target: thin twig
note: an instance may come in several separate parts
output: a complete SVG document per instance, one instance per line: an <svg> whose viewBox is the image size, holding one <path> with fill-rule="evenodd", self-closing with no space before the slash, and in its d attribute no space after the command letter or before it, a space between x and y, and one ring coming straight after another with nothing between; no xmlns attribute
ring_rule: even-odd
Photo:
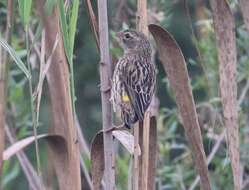
<svg viewBox="0 0 249 190"><path fill-rule="evenodd" d="M37 92L38 96L37 94L36 109L36 122L38 125L39 121L39 116L40 104L42 91L42 81L43 81L42 72L44 67L45 61L45 32L43 29L42 34L41 45L40 62L39 80L38 83ZM41 84L40 86L41 86L39 89L39 84ZM35 97L34 98L35 100Z"/></svg>
<svg viewBox="0 0 249 190"><path fill-rule="evenodd" d="M212 89L210 87L210 86L207 73L206 74L206 70L205 67L203 63L204 63L203 58L201 54L200 50L197 44L195 43L199 41L198 40L196 36L193 28L192 21L189 8L188 5L188 1L186 0L184 0L184 6L186 13L186 14L189 24L192 36L194 40L195 49L196 49L198 57L200 64L201 67L204 74L204 76L206 83L208 87L208 89ZM208 91L208 95L210 96L209 90Z"/></svg>
<svg viewBox="0 0 249 190"><path fill-rule="evenodd" d="M243 101L244 100L247 93L249 89L249 79L247 79L246 85L244 87L238 100L238 105L241 105Z"/></svg>
<svg viewBox="0 0 249 190"><path fill-rule="evenodd" d="M43 65L40 71L40 77L38 83L38 84L34 93L33 92L33 97L35 98L41 94L42 90L43 83L46 75L48 71L52 61L52 56L53 56L58 44L59 40L59 38L57 34L56 39L54 43L52 51L48 58L46 62L46 64L45 64L43 59L42 57L44 57L43 52L44 54L43 50L45 50L45 44L43 45L42 46L41 61L40 59L41 65Z"/></svg>
<svg viewBox="0 0 249 190"><path fill-rule="evenodd" d="M40 165L39 150L38 141L36 137L37 137L37 128L36 117L36 113L34 107L34 102L32 94L33 94L32 79L32 74L31 75L31 77L28 82L29 84L30 103L31 114L33 129L34 135L36 139L35 140L35 148L36 154L37 168L38 174L39 176L43 175L41 173ZM26 60L27 62L29 73L33 73L32 72L31 68L30 57L30 51L32 51L28 48L30 48L29 43L29 26L27 25L25 29L25 38L26 42L27 56Z"/></svg>
<svg viewBox="0 0 249 190"><path fill-rule="evenodd" d="M78 138L80 149L81 154L84 154L89 160L90 156L90 151L88 145L82 132L80 124L78 118L77 114L75 117L76 122L75 120L75 122L78 136Z"/></svg>
<svg viewBox="0 0 249 190"><path fill-rule="evenodd" d="M34 47L35 52L39 58L40 56L41 58L41 54L39 45L36 43L35 42L35 37L31 29L29 29L29 37L32 43L33 48Z"/></svg>
<svg viewBox="0 0 249 190"><path fill-rule="evenodd" d="M80 153L86 156L88 160L90 157L90 152L85 139L81 130L81 129L78 119L77 115L75 115L75 120L76 128L78 136L79 145L80 149ZM91 190L93 189L93 187L89 173L89 172L86 166L82 155L81 154L80 161L81 167L83 171L84 175Z"/></svg>
<svg viewBox="0 0 249 190"><path fill-rule="evenodd" d="M0 47L0 175L1 177L2 163L2 153L4 149L4 131L5 119L6 101L7 89L6 91L7 86L8 70L8 57L7 53L2 51L2 47ZM7 18L6 31L5 36L7 43L10 43L11 39L12 28L13 18L13 0L8 0L7 9Z"/></svg>
<svg viewBox="0 0 249 190"><path fill-rule="evenodd" d="M86 2L87 7L87 11L89 16L91 28L94 34L95 39L98 50L100 49L100 43L99 34L98 23L95 15L93 9L92 4L90 0L85 0Z"/></svg>

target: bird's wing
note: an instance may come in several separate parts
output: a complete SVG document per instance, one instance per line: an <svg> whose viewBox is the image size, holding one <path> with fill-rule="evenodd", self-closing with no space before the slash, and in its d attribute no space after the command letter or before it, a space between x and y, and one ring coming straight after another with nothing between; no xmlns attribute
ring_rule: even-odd
<svg viewBox="0 0 249 190"><path fill-rule="evenodd" d="M152 96L153 96L155 84L155 74L152 66L150 63L146 64L142 62L138 59L139 60L134 60L134 62L126 65L123 78L125 88L131 104L140 121L143 121L144 114L148 107L151 101Z"/></svg>

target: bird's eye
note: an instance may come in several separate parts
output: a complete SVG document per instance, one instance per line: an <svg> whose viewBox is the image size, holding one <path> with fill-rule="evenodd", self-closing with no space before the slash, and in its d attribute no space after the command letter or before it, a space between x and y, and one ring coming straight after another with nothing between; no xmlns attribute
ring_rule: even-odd
<svg viewBox="0 0 249 190"><path fill-rule="evenodd" d="M131 38L131 35L128 33L127 32L124 36L126 40L127 39Z"/></svg>

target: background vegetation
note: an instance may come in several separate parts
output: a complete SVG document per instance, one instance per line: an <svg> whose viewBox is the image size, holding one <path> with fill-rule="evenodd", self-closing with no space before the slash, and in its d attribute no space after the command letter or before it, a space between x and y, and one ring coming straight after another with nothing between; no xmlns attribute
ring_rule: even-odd
<svg viewBox="0 0 249 190"><path fill-rule="evenodd" d="M201 128L206 156L211 153L218 141L219 147L212 159L209 170L213 190L232 190L233 178L225 138L221 139L221 135L224 129L222 110L218 85L218 65L214 31L209 1L193 0L149 0L148 5L149 22L158 23L169 31L174 37L180 46L186 60ZM173 94L156 53L155 60L158 70L157 94L160 101L160 110L157 118L158 124L158 163L156 179L157 190L185 190L190 188L197 175L194 169L191 154L177 110ZM99 85L100 81L98 68L99 54L90 25L85 1L80 1L73 57L76 104L76 111L84 137L89 145L96 132L101 129L101 106ZM249 189L249 159L248 154L249 133L248 122L249 102L247 91L249 87L249 51L249 34L244 25L237 0L230 0L229 4L234 14L236 22L236 39L238 63L237 68L238 99L239 103L240 149L243 172L243 189ZM30 110L29 81L10 58L10 65L8 81L7 112L7 124L18 140L33 134L32 115ZM111 55L114 64L122 52L116 41L114 36L116 32L128 27L135 28L136 8L136 2L132 0L122 0L118 1L110 0L108 4ZM27 52L25 38L26 32L18 7L18 2L14 0L14 17L11 46L25 63L29 54L33 79L33 87L37 84L39 77L39 58L34 50ZM6 190L19 189L28 189L29 185L22 169L16 157L5 161L3 167L2 188ZM120 147L116 168L117 178L116 182L118 189L126 189L128 180L130 155ZM50 125L51 119L48 107L50 103L48 95L48 88L45 81L39 112L40 117L37 130L37 134L46 133ZM47 150L45 144L41 141L39 145L41 165L41 170L45 182L51 185L50 176L54 176L47 158ZM32 6L29 27L33 34L39 33L39 20L34 2ZM6 24L7 2L0 0L0 24L1 38L3 38ZM31 162L36 166L35 145L26 149L25 153ZM91 167L87 155L84 160L87 167ZM97 3L93 0L93 9L96 10ZM198 184L195 189L199 188Z"/></svg>

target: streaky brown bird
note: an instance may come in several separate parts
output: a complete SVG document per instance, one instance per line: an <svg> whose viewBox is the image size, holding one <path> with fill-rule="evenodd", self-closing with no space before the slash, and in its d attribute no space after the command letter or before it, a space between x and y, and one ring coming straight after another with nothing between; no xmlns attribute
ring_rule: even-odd
<svg viewBox="0 0 249 190"><path fill-rule="evenodd" d="M147 38L143 33L132 30L126 30L121 32L117 33L117 36L120 44L124 51L124 53L117 63L114 70L112 82L111 99L114 111L121 113L121 117L124 123L125 127L129 128L138 121L143 121L144 115L150 104L155 91L156 79L156 69L155 65L151 62L151 57L152 52L149 40Z"/></svg>

